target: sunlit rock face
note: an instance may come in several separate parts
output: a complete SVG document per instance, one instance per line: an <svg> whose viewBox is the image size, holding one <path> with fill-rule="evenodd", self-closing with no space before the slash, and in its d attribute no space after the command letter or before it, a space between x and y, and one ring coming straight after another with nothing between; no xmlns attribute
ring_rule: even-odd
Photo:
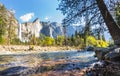
<svg viewBox="0 0 120 76"><path fill-rule="evenodd" d="M42 28L42 24L41 24L39 19L36 19L33 23L33 34L35 34L35 37L39 37L40 36L40 32Z"/></svg>
<svg viewBox="0 0 120 76"><path fill-rule="evenodd" d="M21 24L21 39L23 42L27 41L28 42L32 36L39 37L40 35L40 31L42 28L42 26L39 19L38 18L36 19L32 22L28 22Z"/></svg>

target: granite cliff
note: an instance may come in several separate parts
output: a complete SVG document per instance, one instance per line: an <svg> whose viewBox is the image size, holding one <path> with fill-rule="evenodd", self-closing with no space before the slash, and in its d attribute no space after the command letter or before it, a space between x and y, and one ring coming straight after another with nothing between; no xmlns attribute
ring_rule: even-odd
<svg viewBox="0 0 120 76"><path fill-rule="evenodd" d="M28 22L20 24L19 27L19 37L22 41L26 42L24 41L29 41L32 36L34 35L36 37L40 37L40 34L42 34L46 36L48 36L54 38L55 38L59 35L64 35L63 30L63 26L60 24L56 22L51 22L53 23L47 22L41 22L38 18L36 19L32 22Z"/></svg>

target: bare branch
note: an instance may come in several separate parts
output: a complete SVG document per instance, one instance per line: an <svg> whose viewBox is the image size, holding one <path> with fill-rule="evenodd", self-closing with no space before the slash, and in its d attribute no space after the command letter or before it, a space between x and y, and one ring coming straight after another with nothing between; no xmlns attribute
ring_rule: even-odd
<svg viewBox="0 0 120 76"><path fill-rule="evenodd" d="M65 21L65 23L69 22L70 21L74 18L78 16L79 15L80 15L84 12L89 9L95 5L97 4L95 3L92 4L79 12L72 17L68 20Z"/></svg>

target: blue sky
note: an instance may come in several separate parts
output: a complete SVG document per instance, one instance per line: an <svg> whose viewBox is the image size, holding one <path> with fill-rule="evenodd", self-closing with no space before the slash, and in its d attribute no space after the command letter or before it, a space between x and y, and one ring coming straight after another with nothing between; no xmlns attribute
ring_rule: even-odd
<svg viewBox="0 0 120 76"><path fill-rule="evenodd" d="M32 21L37 18L38 18L42 21L55 21L60 23L61 21L64 17L61 13L60 11L56 10L56 9L58 6L58 1L56 0L0 0L0 2L4 4L7 9L13 9L15 12L15 16L18 20L18 21L22 23L23 22Z"/></svg>

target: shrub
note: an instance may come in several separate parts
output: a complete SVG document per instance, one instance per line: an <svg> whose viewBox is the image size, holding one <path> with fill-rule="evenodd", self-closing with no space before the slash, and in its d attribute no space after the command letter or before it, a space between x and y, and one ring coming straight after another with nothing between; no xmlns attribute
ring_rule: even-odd
<svg viewBox="0 0 120 76"><path fill-rule="evenodd" d="M49 37L45 37L43 41L42 39L42 45L47 46L49 46L54 45L55 41L53 38Z"/></svg>
<svg viewBox="0 0 120 76"><path fill-rule="evenodd" d="M24 44L19 40L21 39L15 38L11 40L11 44L13 44L17 45Z"/></svg>
<svg viewBox="0 0 120 76"><path fill-rule="evenodd" d="M97 42L94 36L91 36L87 37L87 46L96 46Z"/></svg>
<svg viewBox="0 0 120 76"><path fill-rule="evenodd" d="M103 48L108 47L109 44L105 41L101 40L97 40L97 45L95 46L100 47L105 47Z"/></svg>
<svg viewBox="0 0 120 76"><path fill-rule="evenodd" d="M2 37L0 37L0 44L4 44L5 43L5 39Z"/></svg>
<svg viewBox="0 0 120 76"><path fill-rule="evenodd" d="M58 45L62 46L64 42L64 36L57 36L56 43Z"/></svg>

